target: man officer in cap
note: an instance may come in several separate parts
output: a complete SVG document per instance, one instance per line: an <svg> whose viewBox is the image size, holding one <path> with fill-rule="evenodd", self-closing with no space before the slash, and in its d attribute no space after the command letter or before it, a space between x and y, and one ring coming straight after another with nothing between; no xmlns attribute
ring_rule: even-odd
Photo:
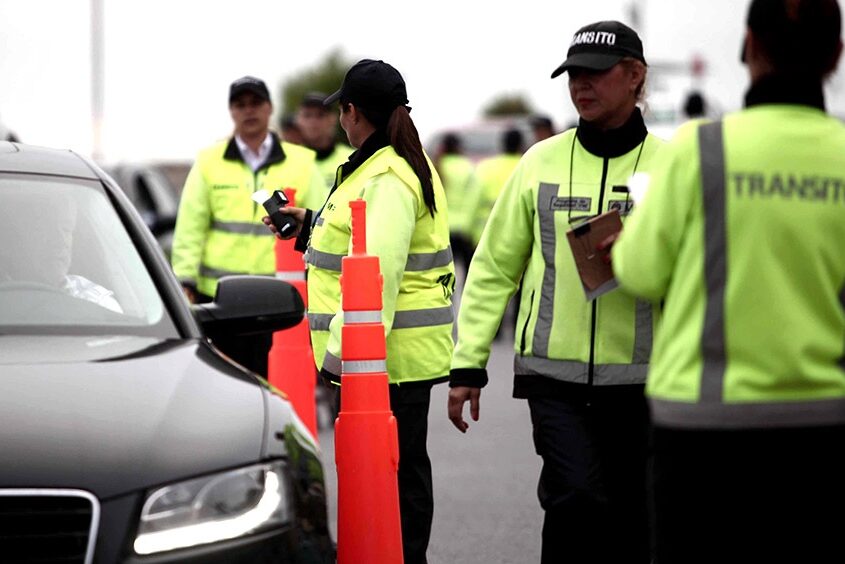
<svg viewBox="0 0 845 564"><path fill-rule="evenodd" d="M266 212L252 201L251 195L258 190L297 189L297 200L307 199L309 191L323 190L323 181L316 166L314 153L309 149L281 141L269 128L272 105L266 84L258 78L246 76L233 81L229 89L229 110L234 126L234 135L201 151L185 182L177 218L172 251L172 265L189 301L199 303L211 301L215 294L219 278L229 275L247 274L273 276L275 272L274 239L260 220ZM266 376L271 335L254 337L226 337L215 340L215 345L234 360L253 371Z"/></svg>

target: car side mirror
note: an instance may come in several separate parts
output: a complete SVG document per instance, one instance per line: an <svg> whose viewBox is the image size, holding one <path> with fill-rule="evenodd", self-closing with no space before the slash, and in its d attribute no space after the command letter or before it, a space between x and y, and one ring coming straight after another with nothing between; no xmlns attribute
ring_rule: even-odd
<svg viewBox="0 0 845 564"><path fill-rule="evenodd" d="M268 333L292 327L299 323L304 317L304 303L298 291L288 283L274 278L259 276L227 276L219 280L214 301L207 304L195 304L193 310L207 337L213 339L220 336L249 335Z"/></svg>

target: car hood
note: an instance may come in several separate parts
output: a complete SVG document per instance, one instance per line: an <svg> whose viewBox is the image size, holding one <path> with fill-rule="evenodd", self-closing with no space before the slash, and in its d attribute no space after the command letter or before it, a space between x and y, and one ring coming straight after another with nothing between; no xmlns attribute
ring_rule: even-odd
<svg viewBox="0 0 845 564"><path fill-rule="evenodd" d="M261 459L265 433L265 396L259 381L221 359L204 343L194 340L165 340L135 337L0 336L0 449L4 454L0 469L0 487L48 487L77 488L90 491L102 499L184 478L253 462Z"/></svg>

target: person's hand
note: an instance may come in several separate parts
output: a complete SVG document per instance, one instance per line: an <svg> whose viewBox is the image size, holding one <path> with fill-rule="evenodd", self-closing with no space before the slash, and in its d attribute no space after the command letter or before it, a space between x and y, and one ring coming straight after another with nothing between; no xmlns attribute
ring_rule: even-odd
<svg viewBox="0 0 845 564"><path fill-rule="evenodd" d="M611 263L611 256L610 252L613 245L617 240L621 232L622 231L618 231L603 239L596 247L597 251L603 252L607 253L601 259L606 263Z"/></svg>
<svg viewBox="0 0 845 564"><path fill-rule="evenodd" d="M280 208L280 212L285 215L291 216L296 222L296 227L292 234L286 237L281 236L269 217L270 216L264 216L262 220L279 239L290 239L299 235L305 218L306 212L305 208L289 207Z"/></svg>
<svg viewBox="0 0 845 564"><path fill-rule="evenodd" d="M470 401L470 415L474 421L479 421L480 397L481 388L459 386L450 389L448 397L448 417L456 428L464 434L469 427L468 423L463 418L463 407L465 402Z"/></svg>

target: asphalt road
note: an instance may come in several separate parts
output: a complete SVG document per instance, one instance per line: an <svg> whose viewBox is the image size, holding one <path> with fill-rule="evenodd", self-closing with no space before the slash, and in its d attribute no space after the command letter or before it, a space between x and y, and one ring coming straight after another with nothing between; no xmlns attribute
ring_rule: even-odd
<svg viewBox="0 0 845 564"><path fill-rule="evenodd" d="M543 514L536 497L536 486L541 463L534 451L527 402L512 398L512 342L509 338L495 343L488 366L490 382L482 391L480 422L473 422L466 413L470 428L465 436L456 430L446 416L447 385L436 386L432 395L428 444L433 467L435 509L432 536L428 552L429 564L519 564L540 562L540 536ZM320 439L329 492L332 523L336 524L336 476L332 430L322 430Z"/></svg>

